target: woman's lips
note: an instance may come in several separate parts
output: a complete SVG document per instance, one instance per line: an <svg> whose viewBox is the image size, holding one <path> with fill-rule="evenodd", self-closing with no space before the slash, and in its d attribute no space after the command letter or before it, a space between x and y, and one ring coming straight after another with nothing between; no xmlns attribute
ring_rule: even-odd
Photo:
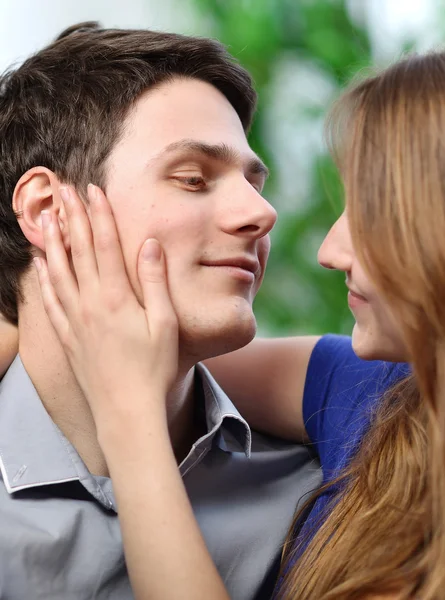
<svg viewBox="0 0 445 600"><path fill-rule="evenodd" d="M348 295L348 304L351 309L359 307L364 305L368 303L368 301L362 296L351 290L349 290Z"/></svg>

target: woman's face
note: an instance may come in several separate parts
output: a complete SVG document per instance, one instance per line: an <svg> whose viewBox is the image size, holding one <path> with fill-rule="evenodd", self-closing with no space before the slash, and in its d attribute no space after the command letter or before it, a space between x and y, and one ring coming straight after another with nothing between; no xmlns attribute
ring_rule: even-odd
<svg viewBox="0 0 445 600"><path fill-rule="evenodd" d="M349 307L353 314L356 322L352 334L352 341L353 349L359 357L368 360L407 361L407 355L405 347L400 336L395 317L378 293L357 258L353 246L346 212L344 212L329 231L318 252L318 261L322 267L343 271L346 276L346 285L349 291L347 295Z"/></svg>

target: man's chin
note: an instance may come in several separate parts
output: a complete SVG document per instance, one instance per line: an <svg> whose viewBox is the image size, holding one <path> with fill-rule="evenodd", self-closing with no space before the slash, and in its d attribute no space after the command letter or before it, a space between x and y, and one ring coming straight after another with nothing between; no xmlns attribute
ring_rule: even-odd
<svg viewBox="0 0 445 600"><path fill-rule="evenodd" d="M213 323L194 327L193 329L180 327L180 354L186 354L195 358L197 362L216 356L234 351L243 347L249 343L255 336L257 328L256 320L252 312L249 316L247 314L244 319L231 320L227 322L220 320Z"/></svg>
<svg viewBox="0 0 445 600"><path fill-rule="evenodd" d="M243 324L236 327L232 330L224 332L224 350L218 354L228 353L239 349L245 346L251 342L255 336L257 329L257 324L255 318L252 318L250 322L244 322Z"/></svg>

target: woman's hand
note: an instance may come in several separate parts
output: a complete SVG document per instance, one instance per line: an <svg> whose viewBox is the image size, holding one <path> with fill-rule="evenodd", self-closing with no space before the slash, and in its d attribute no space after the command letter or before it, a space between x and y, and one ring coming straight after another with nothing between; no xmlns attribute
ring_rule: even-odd
<svg viewBox="0 0 445 600"><path fill-rule="evenodd" d="M5 320L5 319L0 313L0 378L2 377L14 359L18 352L18 330L16 326Z"/></svg>
<svg viewBox="0 0 445 600"><path fill-rule="evenodd" d="M177 600L179 591L182 600L230 600L212 561L198 527L182 482L170 442L165 407L166 395L176 376L178 345L177 320L169 298L161 248L154 239L144 243L138 261L138 272L145 308L139 304L128 280L111 209L99 188L89 187L91 226L82 203L71 188L64 191L74 275L71 269L57 221L49 213L42 214L47 259L36 259L44 306L67 354L75 375L91 407L101 445L109 468L118 507L127 565L136 600Z"/></svg>
<svg viewBox="0 0 445 600"><path fill-rule="evenodd" d="M141 389L146 391L147 402L160 399L160 409L165 411L165 398L176 377L178 354L178 329L176 316L169 297L163 253L159 243L153 239L147 240L142 247L138 259L138 274L143 296L144 307L140 305L128 280L118 236L110 205L100 188L89 184L88 191L90 206L90 219L77 193L70 187L61 188L68 224L72 263L71 269L58 221L49 211L41 212L47 259L39 258L35 259L45 309L67 355L74 373L90 405L98 430L113 417L121 418L132 410L142 409L129 400Z"/></svg>

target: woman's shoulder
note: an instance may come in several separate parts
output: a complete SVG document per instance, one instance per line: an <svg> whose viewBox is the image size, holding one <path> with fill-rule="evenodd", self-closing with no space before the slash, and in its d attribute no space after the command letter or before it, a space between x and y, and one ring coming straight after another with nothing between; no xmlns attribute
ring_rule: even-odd
<svg viewBox="0 0 445 600"><path fill-rule="evenodd" d="M371 361L359 358L355 353L352 347L352 339L348 336L328 334L322 337L315 345L310 358L307 371L304 394L305 409L311 410L311 405L320 404L327 408L334 404L336 408L345 408L346 410L371 403L377 399L394 383L409 374L410 368L406 363L398 363L375 360Z"/></svg>
<svg viewBox="0 0 445 600"><path fill-rule="evenodd" d="M323 457L329 457L328 463L339 458L339 451L343 456L345 448L352 449L361 438L370 421L371 416L383 394L398 381L409 374L409 366L403 363L393 363L382 361L366 361L361 359L354 353L350 336L326 335L319 340L314 348L309 362L303 399L303 414L306 430L312 443L316 446L323 465Z"/></svg>

